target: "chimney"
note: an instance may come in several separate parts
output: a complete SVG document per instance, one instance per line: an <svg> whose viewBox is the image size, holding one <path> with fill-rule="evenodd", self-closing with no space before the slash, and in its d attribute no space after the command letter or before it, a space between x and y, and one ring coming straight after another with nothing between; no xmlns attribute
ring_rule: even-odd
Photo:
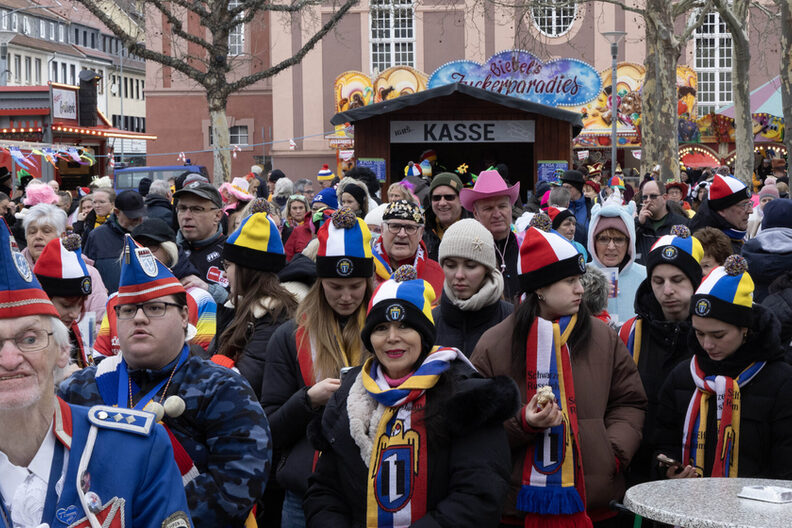
<svg viewBox="0 0 792 528"><path fill-rule="evenodd" d="M101 75L90 70L82 70L79 75L79 83L80 87L79 94L79 126L96 126L98 121L97 108L97 82L103 79Z"/></svg>

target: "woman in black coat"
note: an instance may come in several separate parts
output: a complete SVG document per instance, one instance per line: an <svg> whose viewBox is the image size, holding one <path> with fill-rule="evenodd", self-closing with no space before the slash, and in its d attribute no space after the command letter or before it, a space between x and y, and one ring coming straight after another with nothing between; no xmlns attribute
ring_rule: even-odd
<svg viewBox="0 0 792 528"><path fill-rule="evenodd" d="M752 304L753 283L747 272L747 265L742 257L733 255L706 277L691 301L693 336L688 340L695 357L674 369L661 390L658 414L658 448L660 453L678 462L667 464L662 470L668 478L715 477L742 477L792 479L792 367L784 362L780 337L780 324L773 314L761 305ZM707 420L699 420L705 411Z"/></svg>
<svg viewBox="0 0 792 528"><path fill-rule="evenodd" d="M504 319L513 312L513 305L502 300L504 284L502 273L497 267L494 241L490 232L475 219L461 219L447 229L439 246L438 261L441 265L445 276L443 291L440 303L432 312L436 327L438 345L459 348L466 357L470 357L479 339L484 332Z"/></svg>
<svg viewBox="0 0 792 528"><path fill-rule="evenodd" d="M516 386L508 378L482 379L459 349L434 347L435 329L428 308L435 299L430 284L418 279L412 266L403 266L375 292L362 335L366 348L374 354L362 367L351 370L329 402L320 422L313 429L315 446L321 453L304 504L308 527L417 526L468 527L497 527L508 486L510 455L502 421L516 412L518 405Z"/></svg>

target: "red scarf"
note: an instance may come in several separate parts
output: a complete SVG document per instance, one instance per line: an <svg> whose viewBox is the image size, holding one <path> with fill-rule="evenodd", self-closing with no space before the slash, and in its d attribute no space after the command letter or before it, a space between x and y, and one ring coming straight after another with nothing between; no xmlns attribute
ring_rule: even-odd
<svg viewBox="0 0 792 528"><path fill-rule="evenodd" d="M375 270L378 277L383 281L389 279L394 270L387 254L382 246L382 237L380 236L374 244L373 252L375 259ZM418 277L424 277L424 267L428 252L424 242L421 240L415 254L414 262L412 264L416 269Z"/></svg>

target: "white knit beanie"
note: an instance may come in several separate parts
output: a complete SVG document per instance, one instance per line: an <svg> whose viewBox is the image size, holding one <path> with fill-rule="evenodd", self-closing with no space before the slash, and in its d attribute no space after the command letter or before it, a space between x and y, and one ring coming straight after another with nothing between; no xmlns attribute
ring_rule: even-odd
<svg viewBox="0 0 792 528"><path fill-rule="evenodd" d="M496 260L493 237L490 231L475 219L461 219L450 226L444 233L439 247L438 262L442 265L443 260L447 257L455 257L467 259L483 264L489 271L496 268Z"/></svg>

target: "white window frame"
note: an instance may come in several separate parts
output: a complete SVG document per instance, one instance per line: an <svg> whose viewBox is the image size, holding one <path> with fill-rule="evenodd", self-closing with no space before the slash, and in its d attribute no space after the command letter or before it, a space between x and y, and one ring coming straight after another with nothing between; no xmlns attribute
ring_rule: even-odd
<svg viewBox="0 0 792 528"><path fill-rule="evenodd" d="M44 19L40 19L39 22L39 31L40 35L39 35L41 39L46 39L46 22Z"/></svg>
<svg viewBox="0 0 792 528"><path fill-rule="evenodd" d="M245 32L244 24L239 24L229 31L228 40L228 56L236 56L244 54ZM230 9L237 7L241 2L241 0L230 0L227 7ZM241 13L236 17L241 19L244 15Z"/></svg>
<svg viewBox="0 0 792 528"><path fill-rule="evenodd" d="M530 19L535 29L544 36L555 38L561 37L567 34L573 27L578 15L578 5L575 3L570 6L567 0L555 0L555 2L562 5L554 7L532 7L530 10ZM549 3L554 0L544 0Z"/></svg>
<svg viewBox="0 0 792 528"><path fill-rule="evenodd" d="M39 85L42 83L42 61L39 57L34 60L34 84Z"/></svg>
<svg viewBox="0 0 792 528"><path fill-rule="evenodd" d="M716 11L707 14L704 21L694 33L694 69L697 74L697 102L699 115L704 115L716 111L720 108L733 103L732 63L734 58L732 37L725 25Z"/></svg>
<svg viewBox="0 0 792 528"><path fill-rule="evenodd" d="M31 27L30 20L28 16L23 16L23 33L26 35L30 35L31 31Z"/></svg>
<svg viewBox="0 0 792 528"><path fill-rule="evenodd" d="M54 41L56 36L55 27L55 23L53 22L49 22L49 40L50 40Z"/></svg>
<svg viewBox="0 0 792 528"><path fill-rule="evenodd" d="M0 27L4 30L8 30L9 28L9 20L8 11L4 9L0 9Z"/></svg>
<svg viewBox="0 0 792 528"><path fill-rule="evenodd" d="M249 133L248 126L244 125L238 125L236 126L229 127L229 137L231 145L247 145L249 141Z"/></svg>
<svg viewBox="0 0 792 528"><path fill-rule="evenodd" d="M370 64L372 75L377 75L388 68L401 65L415 67L416 47L415 7L413 0L371 0L370 5L369 19L370 55Z"/></svg>
<svg viewBox="0 0 792 528"><path fill-rule="evenodd" d="M17 13L13 13L11 16L11 31L16 32L19 30L18 15Z"/></svg>
<svg viewBox="0 0 792 528"><path fill-rule="evenodd" d="M59 24L58 27L58 38L59 42L64 42L65 34L65 28L63 24Z"/></svg>

